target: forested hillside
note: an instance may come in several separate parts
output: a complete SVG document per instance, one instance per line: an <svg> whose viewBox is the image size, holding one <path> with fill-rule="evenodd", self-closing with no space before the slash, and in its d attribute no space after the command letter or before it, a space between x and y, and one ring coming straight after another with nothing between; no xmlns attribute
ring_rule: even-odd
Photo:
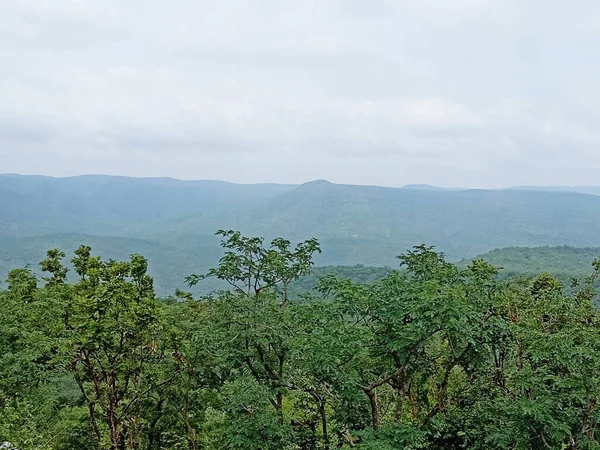
<svg viewBox="0 0 600 450"><path fill-rule="evenodd" d="M433 245L454 261L508 246L549 246L600 247L600 230L594 224L600 222L600 196L585 194L580 192L597 192L592 188L552 188L545 190L526 188L493 191L437 188L418 185L400 189L379 187L336 185L322 180L301 185L239 185L215 181L184 181L162 178L150 179L98 176L59 178L1 175L0 183L0 276L5 277L11 268L28 264L34 267L48 248L59 247L70 253L81 243L93 246L108 258L122 259L132 253L141 253L147 256L156 281L157 292L164 297L183 287L183 279L177 275L195 267L205 270L217 264L222 253L213 230L233 227L246 233L268 237L283 235L299 240L316 236L324 251L314 259L317 266L362 264L366 266L397 267L396 256L415 245L426 243Z"/></svg>
<svg viewBox="0 0 600 450"><path fill-rule="evenodd" d="M149 235L154 233L165 234L171 230L165 225L173 225L189 216L210 217L218 213L249 207L258 202L289 190L293 186L272 184L241 185L215 181L185 181L166 178L134 178L93 175L65 178L55 178L38 176L0 175L0 235L27 236L34 234L67 233L81 233L136 237L136 229L143 225Z"/></svg>
<svg viewBox="0 0 600 450"><path fill-rule="evenodd" d="M600 261L584 269L576 287L566 292L560 281L547 274L515 279L503 277L493 265L479 258L465 264L452 264L430 247L418 246L399 257L400 270L356 266L319 269L310 275L314 258L322 249L315 238L296 243L280 238L269 241L232 231L219 232L224 256L216 266L204 272L178 274L192 286L216 278L227 288L199 299L182 290L176 299L158 300L145 257L136 254L122 261L104 259L84 245L67 257L60 249L50 250L40 265L44 278L37 278L28 268L11 270L4 290L0 291L0 438L3 448L26 450L115 450L202 449L206 450L461 449L591 449L600 447L597 405L600 400L600 314L593 306ZM489 254L508 263L519 248ZM539 249L553 269L558 249ZM72 277L64 264L71 260Z"/></svg>
<svg viewBox="0 0 600 450"><path fill-rule="evenodd" d="M600 248L582 248L565 246L551 247L544 246L531 248L511 247L494 250L478 257L502 269L501 273L505 276L509 277L522 274L537 274L545 272L562 277L580 277L588 273L594 260L600 256Z"/></svg>

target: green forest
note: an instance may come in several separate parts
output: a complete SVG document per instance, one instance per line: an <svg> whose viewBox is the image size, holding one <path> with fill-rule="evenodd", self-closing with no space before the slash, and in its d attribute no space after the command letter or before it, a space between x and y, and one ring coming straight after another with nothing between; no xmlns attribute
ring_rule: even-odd
<svg viewBox="0 0 600 450"><path fill-rule="evenodd" d="M156 294L161 297L172 295L175 290L184 288L183 279L188 273L203 273L218 265L222 252L214 230L233 228L248 236L262 236L269 240L281 235L297 243L317 236L323 253L314 255L315 266L364 266L396 267L397 255L424 243L443 250L450 262L457 262L498 249L522 247L533 248L548 246L590 247L595 256L600 245L600 228L593 226L600 221L600 189L591 187L565 188L522 188L489 190L465 189L437 189L426 186L408 186L400 188L335 184L320 180L298 185L270 184L241 185L216 181L185 181L166 178L135 178L93 175L62 178L0 174L0 279L5 279L11 269L28 266L40 277L38 264L47 249L58 248L71 255L83 242L107 259L126 260L132 254L140 254L147 258ZM223 286L212 278L189 289L196 296L204 295ZM584 272L590 261L580 264L575 254L568 254L577 272ZM538 271L534 263L545 264L544 259L530 257L526 273ZM78 279L71 269L66 280L71 284ZM559 272L571 271L571 267L556 266ZM519 257L516 265L524 265L528 260ZM507 273L514 270L502 261ZM554 267L541 268L554 274ZM65 265L72 269L67 258Z"/></svg>
<svg viewBox="0 0 600 450"><path fill-rule="evenodd" d="M222 288L202 297L182 289L169 298L157 297L145 257L136 253L123 260L103 259L88 246L81 246L68 256L59 249L48 250L38 277L32 267L11 269L0 296L0 447L4 449L90 450L213 449L265 450L272 449L593 449L600 448L596 431L600 417L600 316L594 304L600 260L588 261L566 278L551 275L560 256L557 249L541 249L549 269L505 273L499 268L522 250L512 249L494 251L498 265L479 258L452 264L436 248L420 245L401 253L394 269L359 267L313 269L314 259L323 251L318 240L265 239L223 230L218 232L224 254L213 268L202 272L178 274L191 288L216 279ZM576 260L585 260L590 252L568 250Z"/></svg>

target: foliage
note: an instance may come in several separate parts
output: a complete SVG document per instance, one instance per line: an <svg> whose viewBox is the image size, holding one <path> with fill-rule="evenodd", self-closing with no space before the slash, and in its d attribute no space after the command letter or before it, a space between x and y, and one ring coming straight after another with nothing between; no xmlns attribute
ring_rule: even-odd
<svg viewBox="0 0 600 450"><path fill-rule="evenodd" d="M199 298L180 290L178 300L158 301L145 258L134 254L127 261L105 260L92 255L90 247L80 246L70 261L76 276L69 276L60 249L50 250L41 265L45 273L42 284L28 268L11 270L5 290L0 292L0 442L8 442L20 449L206 449L304 450L363 449L590 449L599 448L600 352L600 316L594 305L600 262L595 260L588 275L568 284L543 271L529 277L504 278L498 268L480 257L466 264L452 264L431 246L417 246L399 256L399 270L357 267L321 269L319 280L305 278L321 246L313 238L294 245L281 237L269 241L232 231L219 231L225 253L218 266L205 272L230 287ZM190 284L207 282L206 276L190 275Z"/></svg>

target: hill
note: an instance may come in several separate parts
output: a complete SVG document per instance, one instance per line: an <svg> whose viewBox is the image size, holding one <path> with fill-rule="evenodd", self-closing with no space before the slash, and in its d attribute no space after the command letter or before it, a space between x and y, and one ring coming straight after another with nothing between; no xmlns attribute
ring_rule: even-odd
<svg viewBox="0 0 600 450"><path fill-rule="evenodd" d="M135 178L93 175L63 178L13 175L0 175L0 235L8 236L59 233L84 233L106 235L135 235L135 229L141 223L152 223L157 230L167 223L176 223L188 216L208 217L220 212L242 209L293 188L295 186L271 184L242 185L216 181L186 181L167 178Z"/></svg>
<svg viewBox="0 0 600 450"><path fill-rule="evenodd" d="M474 258L481 258L499 268L499 279L505 279L520 276L536 276L543 273L548 273L560 279L568 290L572 278L584 278L592 273L592 263L595 259L600 258L600 248L580 248L564 246L554 247L511 247L493 250L487 253L463 260L457 263L458 267L465 268ZM392 272L392 267L376 267L355 265L353 266L337 266L315 267L310 274L299 279L292 284L292 290L296 295L307 292L315 288L320 277L332 274L359 283L370 283L384 278ZM600 281L596 287L600 289Z"/></svg>
<svg viewBox="0 0 600 450"><path fill-rule="evenodd" d="M359 263L367 265L394 265L396 255L415 245L426 243L446 252L449 258L455 260L506 246L538 246L543 245L600 246L600 231L593 226L600 218L600 197L586 194L558 192L506 190L491 191L477 190L424 190L338 185L325 182L315 182L302 185L268 199L252 208L217 214L209 218L203 216L191 217L172 225L166 240L188 239L195 234L207 234L219 228L236 228L245 233L266 236L281 235L295 240L315 236L323 243L325 260L317 262L338 265L345 265ZM151 227L146 227L142 234L152 233Z"/></svg>
<svg viewBox="0 0 600 450"><path fill-rule="evenodd" d="M529 190L546 191L565 192L580 193L594 195L600 195L600 187L596 186L520 186L516 187L512 187L507 189L516 190Z"/></svg>
<svg viewBox="0 0 600 450"><path fill-rule="evenodd" d="M583 277L592 273L592 263L596 258L600 258L600 248L578 248L565 246L553 247L543 246L545 247L526 248L512 247L494 250L482 255L477 256L502 269L501 273L502 277L511 277L517 275L533 275L546 272L565 280L575 277ZM462 264L467 264L466 259Z"/></svg>
<svg viewBox="0 0 600 450"><path fill-rule="evenodd" d="M58 246L69 252L80 244L91 245L96 254L120 259L136 251L148 257L161 294L172 293L174 287L181 287L179 275L203 271L217 263L221 254L218 238L213 235L217 229L237 229L248 235L259 235L267 238L283 236L294 241L312 237L319 238L323 251L314 261L319 266L351 266L355 265L397 267L396 255L417 244L434 245L454 261L485 253L495 248L555 246L600 247L600 196L566 190L533 188L494 190L434 189L428 186L412 186L405 188L341 185L321 180L297 186L269 184L241 185L215 181L184 181L165 178L136 178L97 176L62 178L10 175L0 175L0 279L10 268L27 263L36 264L48 248Z"/></svg>

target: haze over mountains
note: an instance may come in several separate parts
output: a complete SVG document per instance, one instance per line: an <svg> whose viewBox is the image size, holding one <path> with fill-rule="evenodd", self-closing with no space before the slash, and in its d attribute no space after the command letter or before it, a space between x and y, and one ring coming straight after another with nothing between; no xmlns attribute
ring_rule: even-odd
<svg viewBox="0 0 600 450"><path fill-rule="evenodd" d="M261 184L242 185L216 181L184 181L167 178L134 178L93 175L67 178L54 178L38 176L0 175L0 278L4 279L8 270L28 264L35 267L49 248L58 247L69 253L81 244L91 245L95 253L107 258L125 258L131 253L141 253L149 259L159 294L168 295L177 287L184 287L181 274L203 271L217 262L221 254L219 240L213 233L219 229L238 229L244 233L269 238L280 236L293 240L317 237L324 252L316 260L317 265L364 265L397 266L395 256L414 245L434 245L454 260L476 256L496 248L512 246L549 246L600 247L600 187L520 187L498 190L475 190L414 185L403 188L339 185L320 180L300 185Z"/></svg>

